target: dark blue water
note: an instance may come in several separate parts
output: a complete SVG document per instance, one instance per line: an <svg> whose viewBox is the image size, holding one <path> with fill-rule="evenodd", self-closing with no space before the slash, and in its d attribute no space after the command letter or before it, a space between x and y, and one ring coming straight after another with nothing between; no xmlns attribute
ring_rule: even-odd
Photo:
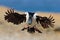
<svg viewBox="0 0 60 40"><path fill-rule="evenodd" d="M34 12L38 11L47 12L60 12L60 0L0 0L0 5L8 6L9 7L13 8L17 10L24 11Z"/></svg>

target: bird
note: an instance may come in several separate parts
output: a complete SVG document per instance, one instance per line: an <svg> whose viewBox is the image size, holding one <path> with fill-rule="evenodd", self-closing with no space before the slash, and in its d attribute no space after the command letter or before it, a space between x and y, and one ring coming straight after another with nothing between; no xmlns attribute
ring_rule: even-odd
<svg viewBox="0 0 60 40"><path fill-rule="evenodd" d="M24 14L19 14L19 13L14 11L14 9L10 9L6 11L5 14L7 15L4 15L4 19L9 23L10 22L16 25L18 25L24 22L25 22L29 25L31 25L33 22L33 18L37 24L39 24L44 28L54 27L55 19L53 18L54 17L50 15L49 17L44 16L42 17L43 16L38 16L37 13L33 12L24 12ZM35 25L36 25L36 24L35 23Z"/></svg>

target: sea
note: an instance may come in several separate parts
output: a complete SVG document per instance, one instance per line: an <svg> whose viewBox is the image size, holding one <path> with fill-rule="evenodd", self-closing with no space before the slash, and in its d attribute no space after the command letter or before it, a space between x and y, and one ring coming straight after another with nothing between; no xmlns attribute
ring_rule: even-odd
<svg viewBox="0 0 60 40"><path fill-rule="evenodd" d="M0 6L5 6L16 9L17 10L22 11L26 12L24 11L35 12L39 11L44 12L60 12L60 0L0 0Z"/></svg>

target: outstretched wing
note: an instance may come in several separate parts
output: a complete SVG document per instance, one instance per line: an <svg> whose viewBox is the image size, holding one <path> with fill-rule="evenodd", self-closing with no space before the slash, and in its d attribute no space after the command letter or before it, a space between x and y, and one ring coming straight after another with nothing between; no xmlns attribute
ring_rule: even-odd
<svg viewBox="0 0 60 40"><path fill-rule="evenodd" d="M24 21L25 23L26 19L26 14L18 14L16 11L15 13L13 9L9 9L11 10L7 10L7 12L5 12L6 14L4 18L6 18L4 19L8 21L6 22L11 22L15 24L19 24L23 22Z"/></svg>
<svg viewBox="0 0 60 40"><path fill-rule="evenodd" d="M35 16L37 17L36 20L37 23L40 23L43 28L49 28L49 26L53 27L55 22L54 20L56 20L52 18L54 17L50 15L49 18L47 17Z"/></svg>

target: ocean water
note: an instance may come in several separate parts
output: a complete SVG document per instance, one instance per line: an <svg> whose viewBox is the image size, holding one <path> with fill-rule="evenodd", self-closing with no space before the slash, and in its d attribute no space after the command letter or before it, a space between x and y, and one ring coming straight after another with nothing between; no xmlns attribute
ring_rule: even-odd
<svg viewBox="0 0 60 40"><path fill-rule="evenodd" d="M60 12L60 0L0 0L0 5L7 6L13 8L17 10L24 11L34 12L38 11L47 12Z"/></svg>

